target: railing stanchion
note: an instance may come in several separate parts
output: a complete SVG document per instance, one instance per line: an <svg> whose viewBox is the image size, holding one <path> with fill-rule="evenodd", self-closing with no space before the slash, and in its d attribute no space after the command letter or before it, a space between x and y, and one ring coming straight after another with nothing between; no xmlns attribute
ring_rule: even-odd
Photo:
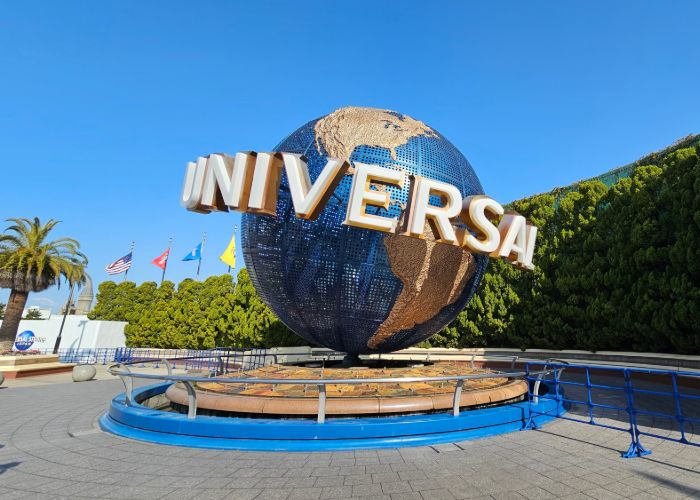
<svg viewBox="0 0 700 500"><path fill-rule="evenodd" d="M621 455L625 458L630 458L639 457L650 454L651 452L643 447L639 439L639 432L636 419L636 409L634 405L634 399L632 382L631 377L631 373L629 369L624 369L625 390L627 398L627 411L629 418L630 428L629 430L632 441L627 451Z"/></svg>
<svg viewBox="0 0 700 500"><path fill-rule="evenodd" d="M188 395L188 411L187 418L194 419L197 415L197 398L196 391L191 381L183 381L183 385L184 385L187 391Z"/></svg>
<svg viewBox="0 0 700 500"><path fill-rule="evenodd" d="M218 357L218 365L217 374L225 374L224 367L223 358L220 354Z"/></svg>
<svg viewBox="0 0 700 500"><path fill-rule="evenodd" d="M460 412L460 407L462 390L464 381L463 379L459 379L456 384L453 399L453 416L458 416Z"/></svg>
<svg viewBox="0 0 700 500"><path fill-rule="evenodd" d="M167 370L169 376L172 376L173 372L172 366L170 362L169 362L167 358L162 358L161 361L166 366Z"/></svg>
<svg viewBox="0 0 700 500"><path fill-rule="evenodd" d="M590 370L587 365L585 369L586 378L587 400L588 409L589 417L589 423L594 425L593 407L592 396L591 385L590 374Z"/></svg>
<svg viewBox="0 0 700 500"><path fill-rule="evenodd" d="M319 397L318 400L318 408L317 423L324 423L326 415L325 416L326 408L326 384L318 384Z"/></svg>
<svg viewBox="0 0 700 500"><path fill-rule="evenodd" d="M128 376L120 375L118 375L125 387L125 402L128 407L132 405L133 378L134 377L127 375ZM126 370L127 373L130 373L131 371L128 366L122 365L120 363L120 367Z"/></svg>
<svg viewBox="0 0 700 500"><path fill-rule="evenodd" d="M531 399L533 404L537 405L539 402L539 391L541 383L542 378L544 374L540 373L537 377L533 386Z"/></svg>
<svg viewBox="0 0 700 500"><path fill-rule="evenodd" d="M523 424L523 430L529 430L536 429L539 427L533 419L532 412L532 404L533 400L532 391L530 385L531 380L529 363L525 362L525 379L527 386L527 405L525 405Z"/></svg>
<svg viewBox="0 0 700 500"><path fill-rule="evenodd" d="M672 380L673 394L675 402L676 410L676 420L678 421L680 434L681 434L680 442L685 444L689 442L688 441L685 436L685 419L683 414L681 401L680 398L680 392L678 386L676 373L671 373Z"/></svg>

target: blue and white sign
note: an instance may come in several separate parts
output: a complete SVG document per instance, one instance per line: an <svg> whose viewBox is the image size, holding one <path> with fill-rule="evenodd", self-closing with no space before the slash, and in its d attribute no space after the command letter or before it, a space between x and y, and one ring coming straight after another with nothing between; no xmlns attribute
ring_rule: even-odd
<svg viewBox="0 0 700 500"><path fill-rule="evenodd" d="M20 351L24 351L29 349L33 345L35 341L35 336L33 332L29 330L25 330L17 335L15 342L15 348Z"/></svg>

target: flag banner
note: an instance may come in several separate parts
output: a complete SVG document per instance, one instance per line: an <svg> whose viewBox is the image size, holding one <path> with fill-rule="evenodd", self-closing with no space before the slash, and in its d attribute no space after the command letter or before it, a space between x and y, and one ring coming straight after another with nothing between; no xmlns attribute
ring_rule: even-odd
<svg viewBox="0 0 700 500"><path fill-rule="evenodd" d="M132 253L130 253L107 266L105 269L109 275L113 275L120 274L123 272L128 271L132 264Z"/></svg>
<svg viewBox="0 0 700 500"><path fill-rule="evenodd" d="M194 249L181 260L186 261L201 260L201 255L202 243L199 243Z"/></svg>
<svg viewBox="0 0 700 500"><path fill-rule="evenodd" d="M235 232L232 237L230 242L220 257L219 256L220 260L232 268L235 268Z"/></svg>
<svg viewBox="0 0 700 500"><path fill-rule="evenodd" d="M169 248L158 257L151 261L153 262L151 263L163 270L165 270L165 269L167 265L167 261L169 256L170 248Z"/></svg>

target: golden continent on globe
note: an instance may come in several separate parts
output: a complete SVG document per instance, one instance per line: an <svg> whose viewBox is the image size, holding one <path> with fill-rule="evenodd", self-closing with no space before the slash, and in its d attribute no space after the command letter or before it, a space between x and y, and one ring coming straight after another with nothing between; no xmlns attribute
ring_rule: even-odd
<svg viewBox="0 0 700 500"><path fill-rule="evenodd" d="M470 253L451 245L436 243L427 223L423 240L397 234L386 235L384 241L391 269L404 285L387 317L367 343L369 348L375 349L398 332L412 328L434 317L446 306L457 300L476 270L474 258ZM320 149L321 144L330 157L349 160L356 146L364 145L384 148L390 151L392 158L396 160L396 148L407 143L410 138L421 135L436 137L436 133L421 121L387 110L357 107L344 107L319 120L315 126L316 146ZM377 123L384 123L383 128L377 128ZM397 164L390 167L402 170Z"/></svg>

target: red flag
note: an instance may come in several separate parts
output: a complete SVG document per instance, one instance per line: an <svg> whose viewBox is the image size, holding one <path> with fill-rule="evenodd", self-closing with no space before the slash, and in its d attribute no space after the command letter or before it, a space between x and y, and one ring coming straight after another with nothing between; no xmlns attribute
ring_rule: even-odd
<svg viewBox="0 0 700 500"><path fill-rule="evenodd" d="M153 264L161 269L165 270L170 250L169 247L165 252L158 257L152 261Z"/></svg>

